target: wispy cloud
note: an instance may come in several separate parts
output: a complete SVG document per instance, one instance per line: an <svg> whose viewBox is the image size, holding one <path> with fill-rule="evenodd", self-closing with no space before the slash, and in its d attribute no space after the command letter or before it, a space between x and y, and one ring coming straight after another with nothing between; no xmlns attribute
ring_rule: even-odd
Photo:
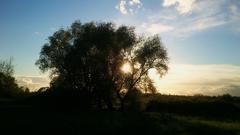
<svg viewBox="0 0 240 135"><path fill-rule="evenodd" d="M159 34L167 32L174 30L174 27L173 27L169 25L158 23L147 24L149 23L143 23L140 27L144 30L141 30L151 34Z"/></svg>
<svg viewBox="0 0 240 135"><path fill-rule="evenodd" d="M188 36L196 32L200 32L206 30L221 26L227 24L227 20L226 20L220 16L211 16L209 17L198 17L191 19L193 18L184 19L186 20L181 23L177 24L173 24L176 28L174 32L174 35L179 37L180 36Z"/></svg>
<svg viewBox="0 0 240 135"><path fill-rule="evenodd" d="M121 23L132 25L136 26L137 31L144 33L153 34L159 34L168 33L168 36L181 37L188 37L196 33L197 33L218 27L229 26L224 28L231 29L239 33L239 28L240 26L238 22L240 21L240 3L231 1L221 0L210 0L212 1L206 0L162 0L158 10L154 9L154 10L145 8L141 11L145 14L135 14L135 17L125 19L122 15L118 18L123 18ZM130 5L126 0L122 0L119 2L125 1L124 8L126 10L126 14L130 13L131 8L127 7L128 3ZM236 25L238 27L231 28ZM143 7L144 6L140 1L139 1Z"/></svg>
<svg viewBox="0 0 240 135"><path fill-rule="evenodd" d="M147 21L150 23L154 22L154 23L158 22L160 23L164 21L167 21L169 25L170 25L175 28L173 32L171 34L175 36L188 36L194 33L224 25L228 23L230 23L229 16L230 18L229 10L224 12L225 9L228 5L226 1L222 0L215 0L211 1L205 0L198 1L194 0L164 0L163 5L163 7L174 6L177 8L178 12L176 12L173 10L166 8L161 9L159 13L161 18L161 16L168 16L172 17L172 16L176 17L171 20L163 20L156 17L149 20Z"/></svg>

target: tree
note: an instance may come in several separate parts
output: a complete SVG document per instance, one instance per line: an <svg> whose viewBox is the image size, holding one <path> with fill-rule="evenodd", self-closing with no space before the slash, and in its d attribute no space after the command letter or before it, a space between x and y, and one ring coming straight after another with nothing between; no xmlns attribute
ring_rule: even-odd
<svg viewBox="0 0 240 135"><path fill-rule="evenodd" d="M12 76L14 72L14 69L12 63L12 59L11 59L7 61L0 61L0 97L4 98L8 98L13 97L20 93L21 91L21 90L16 83L14 76L13 78Z"/></svg>
<svg viewBox="0 0 240 135"><path fill-rule="evenodd" d="M9 60L4 60L6 61L0 60L0 72L8 76L12 76L14 72L14 67L13 69L12 60L14 59L10 58Z"/></svg>
<svg viewBox="0 0 240 135"><path fill-rule="evenodd" d="M143 91L148 92L155 93L156 89L153 84L153 82L149 77L147 72L151 69L155 69L158 73L160 77L164 75L168 70L168 61L167 52L158 36L153 36L155 37L150 37L146 39L144 38L140 38L140 41L136 44L128 51L125 52L125 56L124 58L127 64L129 64L130 68L130 72L126 74L123 75L121 83L122 83L118 93L124 88L127 90L126 95L136 88ZM121 108L124 109L124 103L127 96L121 96L119 93L118 96L121 102Z"/></svg>
<svg viewBox="0 0 240 135"><path fill-rule="evenodd" d="M121 94L123 89L126 89L127 93L131 91L135 88L146 87L153 87L152 82L147 74L150 68L155 68L162 76L167 70L167 63L168 59L166 50L163 46L158 36L148 38L140 37L136 35L133 27L122 26L117 27L112 23L97 23L93 22L82 24L78 20L72 24L71 28L58 30L53 35L49 37L49 42L43 46L39 58L36 63L42 71L50 70L54 78L52 82L52 86L59 90L68 91L75 91L90 104L96 104L100 109L103 103L108 106L109 110L113 108L112 101L116 95L120 101L123 109L125 96ZM120 67L127 62L129 62L132 72L127 74L121 71Z"/></svg>

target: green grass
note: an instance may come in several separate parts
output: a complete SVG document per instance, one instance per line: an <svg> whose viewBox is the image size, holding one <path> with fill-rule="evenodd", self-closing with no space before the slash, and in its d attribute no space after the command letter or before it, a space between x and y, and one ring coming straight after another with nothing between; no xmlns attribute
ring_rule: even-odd
<svg viewBox="0 0 240 135"><path fill-rule="evenodd" d="M185 116L181 116L173 114L150 113L149 113L145 114L153 121L154 121L157 128L156 132L159 133L169 134L190 135L214 134L223 135L230 135L228 134L235 135L239 135L240 133L240 121L236 121L226 120L227 121L219 120L211 120L204 118L200 118Z"/></svg>
<svg viewBox="0 0 240 135"><path fill-rule="evenodd" d="M187 117L179 116L175 118L179 119L178 120L189 123L189 124L193 124L202 125L215 128L229 130L235 131L233 130L240 131L240 122L238 121L222 121L210 120L195 118Z"/></svg>

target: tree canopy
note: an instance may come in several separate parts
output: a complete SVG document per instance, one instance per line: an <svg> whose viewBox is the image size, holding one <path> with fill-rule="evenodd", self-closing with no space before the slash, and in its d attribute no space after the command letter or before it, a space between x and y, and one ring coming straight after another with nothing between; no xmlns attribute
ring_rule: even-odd
<svg viewBox="0 0 240 135"><path fill-rule="evenodd" d="M124 107L124 103L126 98L132 91L137 90L148 92L156 92L152 81L148 75L148 71L153 68L157 70L160 76L164 75L168 69L168 59L167 52L160 39L158 36L148 37L143 37L137 36L133 27L123 26L116 27L113 23L102 23L92 22L83 24L79 21L75 21L69 29L61 29L55 32L53 35L49 37L49 41L42 48L39 58L36 63L43 72L50 70L53 78L51 83L51 87L57 90L70 91L74 91L80 95L89 105L96 104L100 107L105 104L109 109L113 109L113 100L116 98L120 100L122 109ZM126 73L121 70L121 67L125 64L129 64L131 72Z"/></svg>
<svg viewBox="0 0 240 135"><path fill-rule="evenodd" d="M18 86L16 82L14 77L13 76L14 71L14 67L12 63L12 58L8 59L10 60L0 60L0 98L11 98L18 95L18 94L23 91L18 87Z"/></svg>
<svg viewBox="0 0 240 135"><path fill-rule="evenodd" d="M0 72L8 76L12 76L14 72L14 69L12 63L12 58L8 59L10 60L7 60L3 61L5 60L0 60Z"/></svg>

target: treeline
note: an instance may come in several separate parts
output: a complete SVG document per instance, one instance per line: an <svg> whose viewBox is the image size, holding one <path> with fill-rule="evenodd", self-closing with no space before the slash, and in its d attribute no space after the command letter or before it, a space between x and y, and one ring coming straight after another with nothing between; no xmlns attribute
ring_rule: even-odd
<svg viewBox="0 0 240 135"><path fill-rule="evenodd" d="M189 116L202 117L213 118L222 119L226 119L239 120L240 118L239 113L240 115L240 97L235 97L228 94L221 95L217 96L205 96L201 95L189 96L165 95L158 94L152 95L144 94L146 95L143 95L142 100L145 106L145 111L150 112L156 112L169 113L185 115Z"/></svg>
<svg viewBox="0 0 240 135"><path fill-rule="evenodd" d="M13 77L14 71L14 67L12 63L12 58L8 59L10 60L0 60L0 98L1 100L6 99L16 99L26 97L31 94L28 88L20 87L16 82L15 78Z"/></svg>

